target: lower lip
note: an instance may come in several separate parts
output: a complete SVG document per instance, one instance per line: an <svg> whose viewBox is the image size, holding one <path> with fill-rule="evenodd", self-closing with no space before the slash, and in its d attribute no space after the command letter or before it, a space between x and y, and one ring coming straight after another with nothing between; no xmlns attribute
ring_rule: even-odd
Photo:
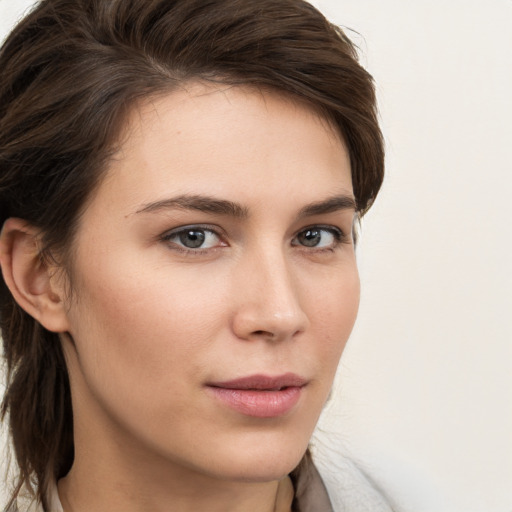
<svg viewBox="0 0 512 512"><path fill-rule="evenodd" d="M283 415L290 411L297 403L301 397L302 388L294 386L277 391L231 389L218 387L208 386L209 391L219 400L231 408L245 415L260 418L270 418Z"/></svg>

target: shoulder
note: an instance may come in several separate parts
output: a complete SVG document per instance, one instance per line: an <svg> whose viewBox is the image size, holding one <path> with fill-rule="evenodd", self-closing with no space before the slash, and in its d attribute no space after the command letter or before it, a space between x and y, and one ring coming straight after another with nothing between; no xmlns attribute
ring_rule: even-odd
<svg viewBox="0 0 512 512"><path fill-rule="evenodd" d="M11 508L6 510L5 512L44 512L42 505L26 488L22 488L15 502ZM53 485L49 490L50 510L47 512L63 512L63 510L58 495L57 486Z"/></svg>
<svg viewBox="0 0 512 512"><path fill-rule="evenodd" d="M16 500L11 507L4 512L43 512L42 505L28 493L24 493L21 491Z"/></svg>
<svg viewBox="0 0 512 512"><path fill-rule="evenodd" d="M333 512L394 512L386 499L376 486L356 465L353 461L345 457L338 457L336 461L328 464L321 460L315 460L315 464L327 490L333 507Z"/></svg>

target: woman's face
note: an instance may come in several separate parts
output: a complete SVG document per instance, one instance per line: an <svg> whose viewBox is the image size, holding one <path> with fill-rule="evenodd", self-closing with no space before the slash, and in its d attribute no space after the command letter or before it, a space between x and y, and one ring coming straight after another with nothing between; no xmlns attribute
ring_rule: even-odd
<svg viewBox="0 0 512 512"><path fill-rule="evenodd" d="M359 282L351 234L354 210L349 158L343 143L329 123L305 105L272 93L237 87L208 86L195 83L180 91L145 102L132 112L121 148L81 217L71 270L74 293L68 300L66 315L72 342L63 336L73 392L77 449L109 456L122 449L124 458L136 453L139 461L150 459L222 479L263 480L276 479L291 471L303 455L332 383L337 364L356 317L359 298Z"/></svg>

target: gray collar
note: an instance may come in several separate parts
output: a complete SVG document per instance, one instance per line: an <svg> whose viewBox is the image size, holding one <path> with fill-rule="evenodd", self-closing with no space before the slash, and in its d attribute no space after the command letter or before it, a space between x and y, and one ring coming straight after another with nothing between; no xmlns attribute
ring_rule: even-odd
<svg viewBox="0 0 512 512"><path fill-rule="evenodd" d="M296 495L294 502L293 512L334 512L327 490L318 471L310 459L301 470L295 484L296 489L295 493Z"/></svg>

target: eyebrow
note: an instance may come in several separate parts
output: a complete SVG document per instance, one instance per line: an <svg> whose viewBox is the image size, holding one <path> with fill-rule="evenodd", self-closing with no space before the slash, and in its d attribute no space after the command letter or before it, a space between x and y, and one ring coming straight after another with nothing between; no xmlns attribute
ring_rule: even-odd
<svg viewBox="0 0 512 512"><path fill-rule="evenodd" d="M213 214L225 215L243 219L248 217L248 209L234 202L201 195L182 195L154 202L145 205L135 213L140 213L155 212L163 210L174 209L193 210Z"/></svg>
<svg viewBox="0 0 512 512"><path fill-rule="evenodd" d="M210 214L214 214L230 216L235 218L244 219L249 218L249 209L235 202L202 195L189 195L186 194L150 203L145 205L140 209L136 211L137 214L142 213L149 213L172 209L194 210ZM325 200L312 203L305 206L299 211L298 217L299 219L312 216L331 213L342 210L357 210L357 205L353 196L344 194L334 196Z"/></svg>
<svg viewBox="0 0 512 512"><path fill-rule="evenodd" d="M299 218L307 217L331 213L342 210L357 210L357 206L355 198L350 195L337 195L322 201L312 203L302 208L299 213Z"/></svg>

